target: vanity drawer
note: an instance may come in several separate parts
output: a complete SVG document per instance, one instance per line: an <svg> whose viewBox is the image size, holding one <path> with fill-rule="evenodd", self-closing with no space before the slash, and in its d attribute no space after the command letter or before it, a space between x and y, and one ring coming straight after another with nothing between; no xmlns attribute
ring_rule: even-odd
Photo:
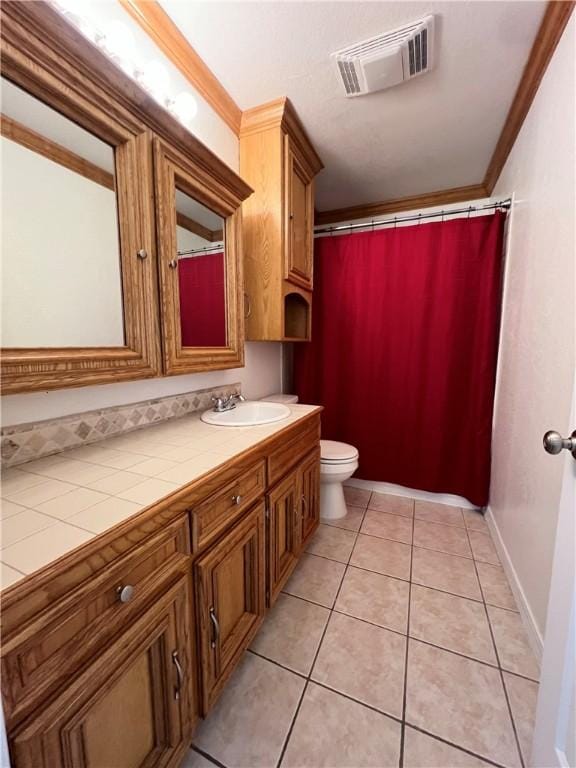
<svg viewBox="0 0 576 768"><path fill-rule="evenodd" d="M266 466L264 460L260 460L242 473L199 505L191 509L192 549L194 553L201 549L214 540L257 499L264 494L266 483Z"/></svg>
<svg viewBox="0 0 576 768"><path fill-rule="evenodd" d="M160 533L139 544L135 551L97 573L84 584L75 588L8 638L2 638L2 690L6 719L9 725L20 719L37 704L56 694L59 688L79 672L82 667L120 634L164 590L184 573L189 573L191 564L187 515L183 514Z"/></svg>
<svg viewBox="0 0 576 768"><path fill-rule="evenodd" d="M268 484L271 486L281 479L303 458L318 445L320 438L320 416L314 416L311 421L307 421L298 428L289 439L278 448L270 453L268 460Z"/></svg>

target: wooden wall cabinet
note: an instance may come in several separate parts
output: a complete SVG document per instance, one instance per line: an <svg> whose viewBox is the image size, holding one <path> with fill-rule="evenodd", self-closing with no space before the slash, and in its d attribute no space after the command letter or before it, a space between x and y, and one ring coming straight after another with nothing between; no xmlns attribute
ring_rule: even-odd
<svg viewBox="0 0 576 768"><path fill-rule="evenodd" d="M243 366L244 325L243 321L241 203L252 191L249 186L92 44L48 3L7 0L1 3L1 37L2 77L46 107L70 119L113 150L114 175L90 163L100 177L109 177L108 188L116 193L120 266L117 283L122 302L118 346L55 346L13 347L2 349L2 394L107 383L135 379ZM225 224L218 231L224 254L224 283L220 310L224 331L221 342L186 346L182 343L178 277L178 252L176 234L175 182L220 216ZM14 121L6 120L3 132L9 141L15 141ZM52 142L62 156L67 148ZM43 153L28 142L27 151ZM43 232L38 232L38 242L41 247ZM37 145L45 138L36 133ZM94 210L86 210L87 222ZM94 336L87 332L88 345ZM82 166L84 158L74 155Z"/></svg>
<svg viewBox="0 0 576 768"><path fill-rule="evenodd" d="M240 136L240 175L255 191L243 204L244 226L244 279L246 298L246 337L250 340L299 341L311 339L311 294L313 286L313 238L314 208L313 179L323 166L289 100L284 98L243 112Z"/></svg>

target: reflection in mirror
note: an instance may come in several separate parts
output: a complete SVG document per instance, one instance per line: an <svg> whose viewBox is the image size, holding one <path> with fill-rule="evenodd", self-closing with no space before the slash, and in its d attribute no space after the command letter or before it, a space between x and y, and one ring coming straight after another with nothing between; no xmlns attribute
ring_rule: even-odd
<svg viewBox="0 0 576 768"><path fill-rule="evenodd" d="M1 78L2 126L1 130L2 196L2 346L10 348L53 347L116 347L125 345L121 271L115 186L114 149L9 81Z"/></svg>
<svg viewBox="0 0 576 768"><path fill-rule="evenodd" d="M225 259L224 246L224 219L177 188L176 193L178 267L182 347L223 347L227 344Z"/></svg>

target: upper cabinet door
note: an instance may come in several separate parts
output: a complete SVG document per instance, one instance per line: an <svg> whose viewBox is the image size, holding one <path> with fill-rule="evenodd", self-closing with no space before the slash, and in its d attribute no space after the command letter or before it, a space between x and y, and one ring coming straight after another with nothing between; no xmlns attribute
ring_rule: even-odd
<svg viewBox="0 0 576 768"><path fill-rule="evenodd" d="M173 374L242 366L244 358L241 278L241 213L242 189L227 187L208 173L191 158L157 138L154 143L157 215L157 232L160 273L161 311L165 374Z"/></svg>
<svg viewBox="0 0 576 768"><path fill-rule="evenodd" d="M285 145L285 167L286 199L288 203L286 211L285 279L303 288L311 290L313 282L313 220L314 212L313 179L300 160L290 137L286 135L284 139Z"/></svg>
<svg viewBox="0 0 576 768"><path fill-rule="evenodd" d="M71 50L65 59L47 27L35 27L34 15L43 3L2 3L2 110L1 147L3 163L2 186L2 393L7 393L102 383L159 375L161 362L157 315L157 284L152 200L153 182L150 133L143 122L119 107L105 80L94 77L89 69L74 68Z"/></svg>

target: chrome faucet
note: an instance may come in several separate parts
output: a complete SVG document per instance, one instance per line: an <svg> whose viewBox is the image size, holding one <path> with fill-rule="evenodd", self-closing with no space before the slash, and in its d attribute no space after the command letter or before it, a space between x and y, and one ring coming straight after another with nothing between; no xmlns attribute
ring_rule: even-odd
<svg viewBox="0 0 576 768"><path fill-rule="evenodd" d="M234 393L228 396L216 397L212 397L212 402L214 403L213 412L224 412L235 408L237 402L245 402L245 397L239 393Z"/></svg>

